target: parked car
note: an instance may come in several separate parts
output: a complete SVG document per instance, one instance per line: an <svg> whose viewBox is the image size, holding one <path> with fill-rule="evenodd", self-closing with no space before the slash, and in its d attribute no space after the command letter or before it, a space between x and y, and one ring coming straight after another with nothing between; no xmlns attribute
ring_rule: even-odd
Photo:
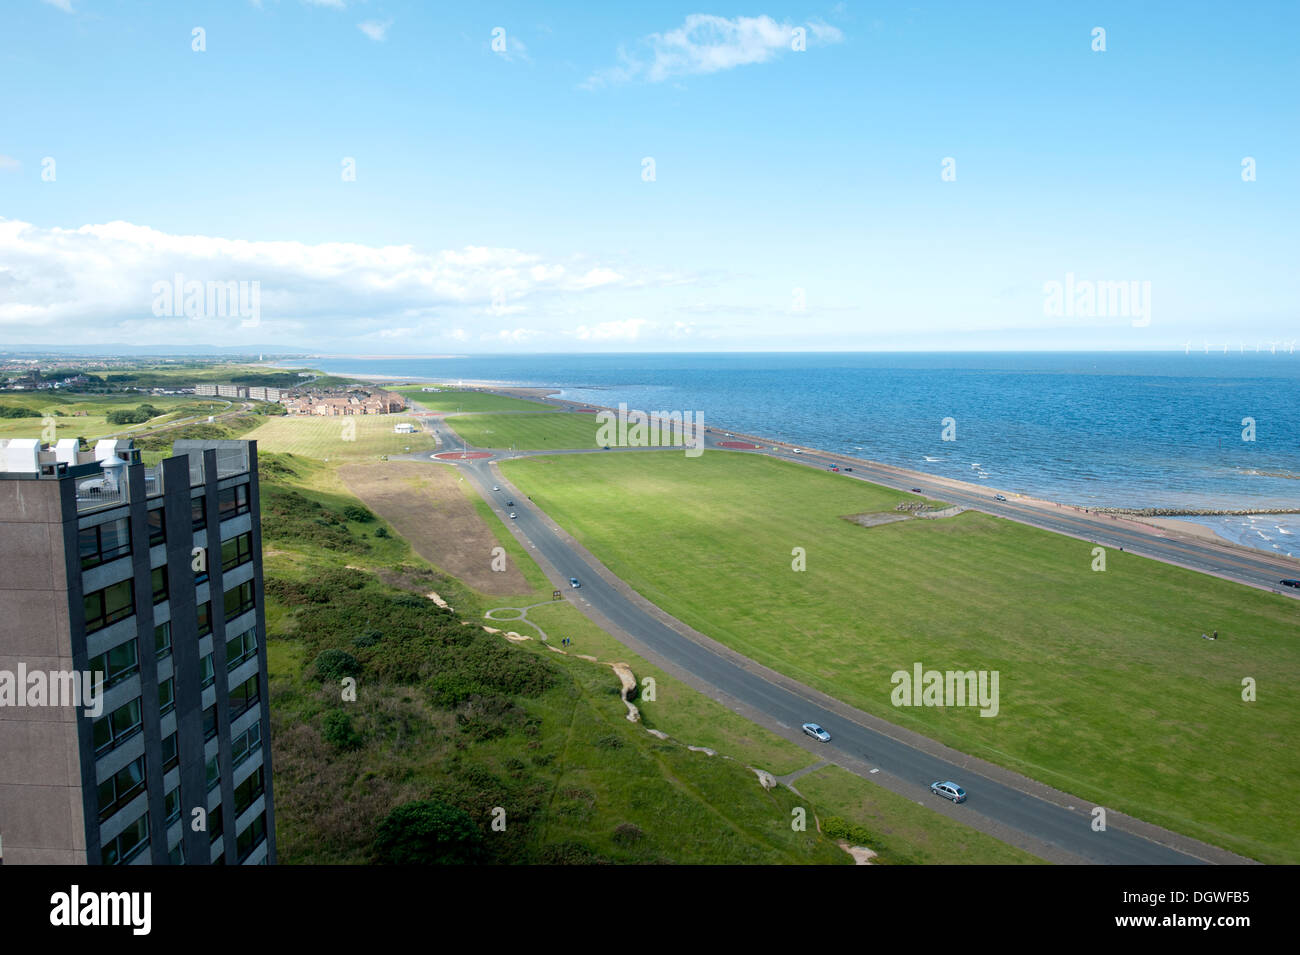
<svg viewBox="0 0 1300 955"><path fill-rule="evenodd" d="M513 511L509 513L509 518L513 520L517 518L517 514Z"/></svg>
<svg viewBox="0 0 1300 955"><path fill-rule="evenodd" d="M1283 579L1279 582L1287 587L1300 588L1300 580L1296 579Z"/></svg>
<svg viewBox="0 0 1300 955"><path fill-rule="evenodd" d="M801 726L804 733L822 742L829 742L831 738L830 734L819 725L815 723L806 723Z"/></svg>
<svg viewBox="0 0 1300 955"><path fill-rule="evenodd" d="M916 493L918 494L923 493L920 488L919 488L914 487L910 489L911 493Z"/></svg>
<svg viewBox="0 0 1300 955"><path fill-rule="evenodd" d="M843 471L848 472L852 472L854 468L850 467L845 467L844 466Z"/></svg>
<svg viewBox="0 0 1300 955"><path fill-rule="evenodd" d="M962 788L952 781L944 781L940 782L936 781L930 787L932 793L948 798L955 803L960 803L965 801L967 797L966 793Z"/></svg>
<svg viewBox="0 0 1300 955"><path fill-rule="evenodd" d="M509 500L505 503L507 507L512 507L515 505L514 504L513 500Z"/></svg>
<svg viewBox="0 0 1300 955"><path fill-rule="evenodd" d="M800 449L796 448L791 450L796 454L801 454L802 452Z"/></svg>
<svg viewBox="0 0 1300 955"><path fill-rule="evenodd" d="M493 491L498 491L500 490L499 486L494 485L492 488Z"/></svg>
<svg viewBox="0 0 1300 955"><path fill-rule="evenodd" d="M839 472L840 468L838 466L834 466L829 469L829 470L833 472Z"/></svg>
<svg viewBox="0 0 1300 955"><path fill-rule="evenodd" d="M570 586L575 589L580 587L579 580L575 577L570 577L569 580Z"/></svg>
<svg viewBox="0 0 1300 955"><path fill-rule="evenodd" d="M1007 498L1001 494L997 494L994 499L997 501L1006 502Z"/></svg>
<svg viewBox="0 0 1300 955"><path fill-rule="evenodd" d="M603 447L604 450L609 450L611 446L605 445Z"/></svg>

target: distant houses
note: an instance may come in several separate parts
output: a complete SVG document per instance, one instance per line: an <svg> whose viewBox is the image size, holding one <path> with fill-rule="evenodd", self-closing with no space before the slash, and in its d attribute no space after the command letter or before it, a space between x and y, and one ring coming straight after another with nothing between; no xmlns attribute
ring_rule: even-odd
<svg viewBox="0 0 1300 955"><path fill-rule="evenodd" d="M372 415L398 413L406 409L406 401L401 395L379 388L366 389L354 387L337 391L318 389L287 389L229 384L195 384L194 395L234 399L257 400L282 403L290 414L329 416Z"/></svg>

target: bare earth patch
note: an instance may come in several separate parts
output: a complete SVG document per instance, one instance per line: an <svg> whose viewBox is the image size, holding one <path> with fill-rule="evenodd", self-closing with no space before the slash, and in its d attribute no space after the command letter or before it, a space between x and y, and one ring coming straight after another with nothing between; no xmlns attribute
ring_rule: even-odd
<svg viewBox="0 0 1300 955"><path fill-rule="evenodd" d="M491 571L491 550L501 545L458 485L458 474L446 468L409 460L345 465L337 472L348 489L391 525L421 557L484 594L517 594L529 591L525 578L510 560L504 573Z"/></svg>
<svg viewBox="0 0 1300 955"><path fill-rule="evenodd" d="M882 525L910 519L911 515L901 513L879 512L871 512L852 515L846 515L841 518L864 527L869 527Z"/></svg>

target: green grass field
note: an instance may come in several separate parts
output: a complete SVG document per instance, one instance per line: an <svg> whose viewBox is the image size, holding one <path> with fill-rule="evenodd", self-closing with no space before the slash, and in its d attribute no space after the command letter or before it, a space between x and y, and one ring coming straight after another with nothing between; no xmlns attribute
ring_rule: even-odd
<svg viewBox="0 0 1300 955"><path fill-rule="evenodd" d="M28 408L48 417L56 425L52 441L73 437L97 438L110 434L130 435L159 425L194 416L204 421L207 415L220 413L230 409L225 399L221 400L139 394L86 395L43 391L30 393L6 392L0 395L0 406ZM44 433L43 417L19 418L0 418L0 438L32 437L50 441L50 436ZM113 410L132 410L146 403L166 412L145 423L133 425L107 424L106 415Z"/></svg>
<svg viewBox="0 0 1300 955"><path fill-rule="evenodd" d="M544 415L504 414L478 414L457 416L446 419L446 423L470 445L488 448L513 448L529 450L596 448L597 422L592 414L558 412Z"/></svg>
<svg viewBox="0 0 1300 955"><path fill-rule="evenodd" d="M393 432L393 425L400 423L412 423L419 427L417 420L403 414L327 417L288 416L268 419L266 423L245 435L246 439L259 441L259 450L296 454L320 460L343 461L406 453L434 449L433 436L426 433L398 434Z"/></svg>
<svg viewBox="0 0 1300 955"><path fill-rule="evenodd" d="M1112 808L1269 862L1300 862L1300 809L1288 795L1300 772L1293 754L1300 723L1295 687L1300 684L1299 607L1291 600L1127 554L1109 552L1107 572L1092 572L1092 545L973 512L942 521L910 521L864 529L840 516L883 509L911 496L758 456L708 452L698 459L667 453L562 456L505 462L504 473L645 597L686 622L746 655L871 713ZM1000 671L1000 713L983 719L975 708L893 707L891 674L919 662L927 669ZM1241 681L1258 680L1259 702L1242 702ZM792 549L806 548L806 571L792 571ZM1209 629L1220 630L1217 643L1199 639Z"/></svg>
<svg viewBox="0 0 1300 955"><path fill-rule="evenodd" d="M436 392L423 392L419 386L392 388L391 389L431 411L444 412L546 411L555 409L545 404L509 397L470 391L447 390Z"/></svg>

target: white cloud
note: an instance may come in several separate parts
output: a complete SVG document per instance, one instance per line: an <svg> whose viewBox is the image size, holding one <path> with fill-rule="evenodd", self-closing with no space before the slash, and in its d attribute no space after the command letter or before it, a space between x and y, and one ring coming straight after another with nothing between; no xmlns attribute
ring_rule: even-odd
<svg viewBox="0 0 1300 955"><path fill-rule="evenodd" d="M18 160L6 155L0 154L0 171L14 171L21 168L21 162Z"/></svg>
<svg viewBox="0 0 1300 955"><path fill-rule="evenodd" d="M681 26L668 32L651 34L640 43L646 50L646 59L640 59L620 47L618 53L620 65L595 72L582 84L586 89L642 78L650 82L660 82L674 77L713 73L744 65L763 63L793 49L796 26L788 22L777 22L768 16L727 18L708 14L689 14ZM819 21L812 21L802 25L810 43L838 43L844 38L839 29Z"/></svg>
<svg viewBox="0 0 1300 955"><path fill-rule="evenodd" d="M581 324L571 333L581 341L637 341L644 329L656 327L645 319L627 319L625 320L609 321L590 326Z"/></svg>
<svg viewBox="0 0 1300 955"><path fill-rule="evenodd" d="M327 7L335 9L345 9L345 0L303 0L303 4Z"/></svg>
<svg viewBox="0 0 1300 955"><path fill-rule="evenodd" d="M482 314L500 300L510 309L553 305L603 290L628 289L646 280L585 261L554 261L513 248L470 247L429 252L408 245L374 246L341 242L311 244L171 234L120 220L73 229L47 228L0 217L0 340L163 341L220 339L232 323L226 318L155 317L153 284L172 283L178 273L188 282L259 282L261 325L254 330L260 342L294 329L305 329L312 340L362 338L386 329L444 325L448 316ZM508 333L516 342L529 332L517 328Z"/></svg>
<svg viewBox="0 0 1300 955"><path fill-rule="evenodd" d="M373 41L378 42L383 42L386 38L386 33L393 22L391 19L383 22L372 20L363 22L358 24L358 29Z"/></svg>
<svg viewBox="0 0 1300 955"><path fill-rule="evenodd" d="M43 0L43 2L55 7L64 12L71 14L75 12L71 4L71 0Z"/></svg>

